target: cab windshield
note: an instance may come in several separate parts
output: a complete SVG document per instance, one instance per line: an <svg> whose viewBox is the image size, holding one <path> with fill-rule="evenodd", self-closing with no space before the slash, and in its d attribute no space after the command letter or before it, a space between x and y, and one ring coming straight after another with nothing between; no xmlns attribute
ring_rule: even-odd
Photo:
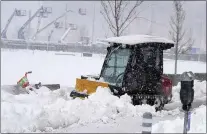
<svg viewBox="0 0 207 134"><path fill-rule="evenodd" d="M106 58L105 64L103 69L101 77L103 78L103 80L111 84L118 86L122 83L123 79L123 77L129 58L129 57L131 53L131 49L127 48L123 48L119 46L117 47L113 47L112 49Z"/></svg>

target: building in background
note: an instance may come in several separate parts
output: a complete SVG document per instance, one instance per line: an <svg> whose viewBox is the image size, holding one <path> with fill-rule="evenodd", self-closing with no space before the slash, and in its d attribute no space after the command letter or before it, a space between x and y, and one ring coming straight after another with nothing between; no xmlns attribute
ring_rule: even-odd
<svg viewBox="0 0 207 134"><path fill-rule="evenodd" d="M44 18L42 19L39 27L41 28L49 23L62 14L68 9L74 11L69 13L64 17L57 21L64 25L58 28L53 30L55 24L49 27L39 34L37 36L37 40L44 41L48 41L48 39L52 42L58 42L63 35L66 30L65 26L69 23L76 24L78 28L76 30L70 31L65 39L66 42L76 42L88 38L85 42L93 40L95 42L99 38L105 38L107 32L107 37L113 36L112 35L105 21L100 13L101 8L100 1L1 1L1 27L5 26L9 17L14 9L17 8L23 9L27 11L27 15L31 10L31 14L34 14L40 6L51 7L52 9L52 14L48 15L48 18ZM140 8L141 12L138 17L144 17L158 23L151 23L150 26L151 28L149 30L149 22L143 19L138 19L132 23L132 25L127 29L127 34L145 34L150 31L151 34L161 36L168 37L169 25L169 19L172 12L172 2L158 1L154 2L146 1ZM193 33L193 37L195 40L195 45L200 45L194 47L199 47L201 50L206 49L206 44L204 40L206 36L206 24L206 7L202 4L205 2L197 2L193 1L191 2L186 2L185 6L186 14L186 24L185 24L187 28L192 28ZM29 16L22 18L16 18L8 28L8 37L14 39L17 37L17 33L20 27L25 23ZM31 37L33 36L37 28L38 24L38 16L31 23L29 32ZM80 29L81 26L85 26L87 30L87 34L81 36ZM153 9L147 8L152 3L154 4ZM85 13L86 11L86 15L80 15L80 12ZM202 23L202 28L201 27L201 21ZM203 30L201 33L201 29Z"/></svg>

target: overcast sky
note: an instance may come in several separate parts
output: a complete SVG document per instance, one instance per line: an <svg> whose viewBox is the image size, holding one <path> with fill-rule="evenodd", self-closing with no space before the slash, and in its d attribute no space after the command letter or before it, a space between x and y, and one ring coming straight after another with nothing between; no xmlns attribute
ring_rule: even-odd
<svg viewBox="0 0 207 134"><path fill-rule="evenodd" d="M75 11L67 15L67 22L76 24L79 28L84 26L87 28L89 37L92 37L93 19L94 19L94 41L98 38L104 38L105 35L112 36L109 32L108 28L100 12L101 8L100 1L15 1L11 2L7 1L1 1L1 29L4 28L8 20L15 8L25 10L27 11L27 16L30 9L33 15L41 5L51 7L53 12L46 18L42 19L41 23L40 28L44 26L57 17L64 13L67 4L68 9ZM146 1L139 7L139 11L140 10L146 9L139 15L153 21L158 23L152 23L152 34L155 35L166 37L168 38L169 24L170 17L173 13L172 1ZM193 37L195 40L195 46L205 48L206 46L206 1L188 1L183 5L186 12L185 29L192 29ZM143 19L137 19L129 27L126 32L129 34L147 34L149 31L150 22ZM14 17L8 30L7 34L8 38L17 38L17 32L20 27L25 23L29 16L24 17ZM38 35L37 40L47 40L48 34L52 28L52 25L44 31ZM78 30L70 33L67 38L67 41L77 41L80 34ZM60 39L64 32L64 29L59 29L54 32L52 39L54 41ZM31 24L32 31L31 36L33 35L37 26L37 18L35 18ZM85 16L78 15L78 8L82 8L86 9L87 15ZM94 8L95 6L95 17L93 18L93 14ZM59 20L64 22L65 18L64 17ZM152 4L151 8L145 8L150 6Z"/></svg>

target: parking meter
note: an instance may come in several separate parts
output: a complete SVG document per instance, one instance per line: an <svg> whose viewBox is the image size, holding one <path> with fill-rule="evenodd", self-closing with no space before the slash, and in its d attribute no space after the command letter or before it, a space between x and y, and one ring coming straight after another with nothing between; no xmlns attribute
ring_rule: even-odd
<svg viewBox="0 0 207 134"><path fill-rule="evenodd" d="M194 96L194 80L195 76L191 71L189 72L184 72L181 76L181 83L180 98L181 102L183 105L183 107L182 107L184 111L189 111L189 110L191 107L191 103L193 102Z"/></svg>
<svg viewBox="0 0 207 134"><path fill-rule="evenodd" d="M189 72L184 72L181 76L181 82L180 99L182 104L183 104L182 108L185 112L184 121L184 128L183 132L184 134L188 132L187 131L191 130L190 129L190 113L189 111L194 98L194 80L195 76L191 71Z"/></svg>

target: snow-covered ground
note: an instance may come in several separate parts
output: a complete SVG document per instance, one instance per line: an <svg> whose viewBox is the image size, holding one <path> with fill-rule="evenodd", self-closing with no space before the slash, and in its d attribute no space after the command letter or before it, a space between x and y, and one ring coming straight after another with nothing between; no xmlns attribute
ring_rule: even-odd
<svg viewBox="0 0 207 134"><path fill-rule="evenodd" d="M8 85L13 84L23 76L26 71L34 71L30 76L28 76L31 82L35 82L40 81L43 83L58 83L64 86L75 86L75 78L80 77L80 75L91 74L96 74L100 73L102 65L104 60L104 56L96 55L95 54L93 58L89 57L81 57L81 53L75 53L75 56L69 55L55 55L61 53L59 52L33 51L21 50L6 50L4 49L1 53L1 78L2 76L1 83L3 85ZM201 62L185 61L178 61L178 73L182 73L185 71L202 72L206 72L206 63ZM164 61L164 73L174 73L174 61L166 59ZM70 53L62 53L63 54L72 54Z"/></svg>
<svg viewBox="0 0 207 134"><path fill-rule="evenodd" d="M56 55L57 52L53 52L18 50L2 50L1 53L1 132L47 132L86 133L94 132L113 133L140 133L142 130L142 114L149 111L153 114L153 123L152 132L161 133L170 133L168 132L182 133L183 129L183 112L181 109L181 104L179 98L180 82L177 86L173 87L173 98L172 103L166 105L164 110L161 112L155 112L153 107L147 105L137 106L133 106L130 102L130 97L125 95L120 98L113 96L107 88L99 88L95 94L91 95L88 99L84 100L77 99L73 100L69 97L70 92L73 88L75 84L75 78L79 77L83 74L98 74L101 69L103 61L103 56L97 55L93 57L82 57L81 54L73 53L75 55ZM206 133L206 81L200 82L195 80L195 99L192 107L191 126L190 132L197 133ZM12 94L12 86L7 86L14 84L23 76L26 71L33 71L33 73L29 75L29 80L33 83L40 81L43 83L56 83L61 84L61 89L52 92L45 87L43 87L36 92L39 94L22 94L16 95ZM181 73L186 70L196 72L206 72L206 63L186 61L178 61L178 72ZM173 73L173 68L174 62L170 60L164 60L164 73Z"/></svg>

